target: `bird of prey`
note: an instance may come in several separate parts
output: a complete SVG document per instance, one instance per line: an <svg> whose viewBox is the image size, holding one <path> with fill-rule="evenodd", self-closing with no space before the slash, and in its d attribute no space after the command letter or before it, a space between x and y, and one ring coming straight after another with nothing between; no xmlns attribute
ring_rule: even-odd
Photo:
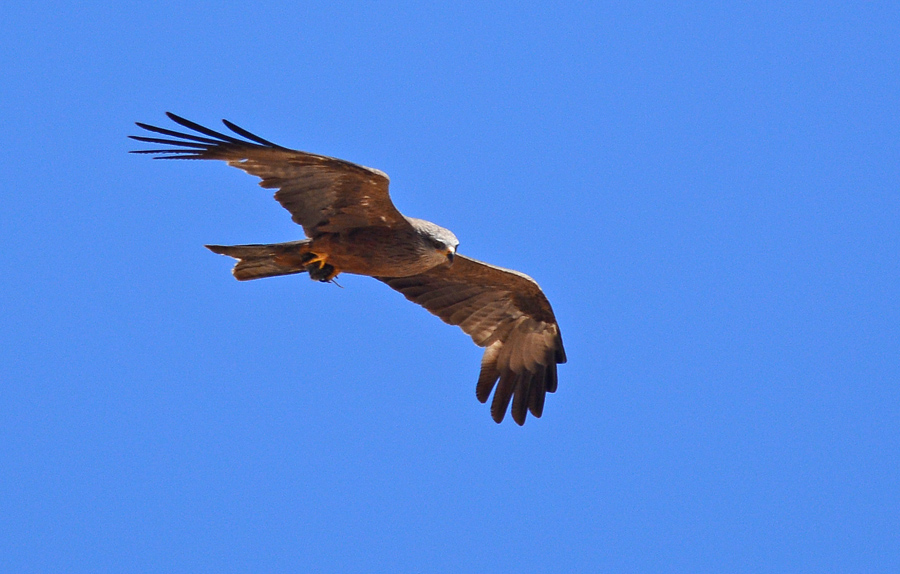
<svg viewBox="0 0 900 574"><path fill-rule="evenodd" d="M496 386L490 410L493 420L501 423L512 400L511 414L516 423L523 425L529 410L536 418L542 415L546 393L557 390L557 364L567 362L559 327L547 298L534 280L522 273L497 267L457 254L458 240L452 232L428 221L404 216L394 207L388 192L389 179L384 172L334 158L298 151L273 144L224 119L223 124L239 138L212 130L168 112L169 118L193 134L139 123L135 124L156 136L128 136L135 140L166 147L131 152L155 155L157 159L188 159L221 160L261 179L261 187L277 189L274 197L303 229L307 239L285 243L228 246L206 245L211 251L237 259L232 275L239 281L307 272L314 281L330 282L341 272L375 277L451 325L458 325L477 345L485 348L475 395L484 404Z"/></svg>

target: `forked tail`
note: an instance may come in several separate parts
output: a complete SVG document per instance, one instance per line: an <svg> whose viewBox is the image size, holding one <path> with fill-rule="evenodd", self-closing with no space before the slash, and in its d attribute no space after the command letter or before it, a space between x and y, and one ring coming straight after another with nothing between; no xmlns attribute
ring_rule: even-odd
<svg viewBox="0 0 900 574"><path fill-rule="evenodd" d="M302 263L309 254L309 239L291 242L275 244L243 245L232 246L206 245L206 247L215 253L225 255L239 260L231 272L236 279L242 281L275 276L294 274L307 271L306 266Z"/></svg>

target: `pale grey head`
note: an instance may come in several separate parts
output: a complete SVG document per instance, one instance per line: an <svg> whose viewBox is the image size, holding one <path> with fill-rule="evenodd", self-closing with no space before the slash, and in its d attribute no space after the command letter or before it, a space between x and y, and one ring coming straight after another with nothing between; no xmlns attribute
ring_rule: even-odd
<svg viewBox="0 0 900 574"><path fill-rule="evenodd" d="M426 245L434 249L440 257L445 258L452 264L459 242L458 238L449 230L428 221L416 218L409 217L405 217L416 230Z"/></svg>

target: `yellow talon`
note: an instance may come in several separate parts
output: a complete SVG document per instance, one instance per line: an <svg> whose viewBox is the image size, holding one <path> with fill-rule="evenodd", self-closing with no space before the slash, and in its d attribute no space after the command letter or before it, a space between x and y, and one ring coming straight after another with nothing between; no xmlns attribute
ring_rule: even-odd
<svg viewBox="0 0 900 574"><path fill-rule="evenodd" d="M318 254L311 253L311 258L304 261L304 265L308 266L310 265L314 265L318 264L319 269L327 263L327 256Z"/></svg>

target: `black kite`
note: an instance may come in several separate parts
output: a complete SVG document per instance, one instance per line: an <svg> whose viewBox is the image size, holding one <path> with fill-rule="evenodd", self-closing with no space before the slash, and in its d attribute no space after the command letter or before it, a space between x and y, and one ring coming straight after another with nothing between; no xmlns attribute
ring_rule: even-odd
<svg viewBox="0 0 900 574"><path fill-rule="evenodd" d="M528 276L455 254L459 242L452 232L427 221L403 216L389 199L387 174L342 160L293 150L271 143L223 119L225 126L244 140L209 129L168 112L168 118L196 133L186 133L144 124L137 126L165 137L129 136L136 140L171 147L132 152L155 155L160 159L218 159L262 179L261 187L278 189L274 198L292 214L293 221L302 226L308 239L270 245L207 246L211 251L238 259L232 272L238 281L306 272L315 280L329 282L342 272L375 277L450 324L460 326L478 346L486 347L476 388L477 399L485 403L496 384L490 415L500 423L512 399L511 417L522 426L528 410L537 418L542 414L546 392L557 390L557 364L566 362L560 331L550 304L536 282Z"/></svg>

